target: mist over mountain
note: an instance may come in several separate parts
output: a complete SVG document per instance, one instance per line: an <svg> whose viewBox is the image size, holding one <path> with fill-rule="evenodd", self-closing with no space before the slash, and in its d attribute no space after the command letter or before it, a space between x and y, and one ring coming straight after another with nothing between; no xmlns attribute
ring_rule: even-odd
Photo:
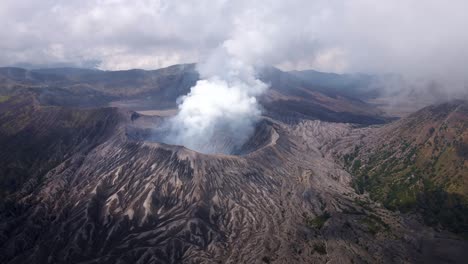
<svg viewBox="0 0 468 264"><path fill-rule="evenodd" d="M0 263L88 263L130 264L205 263L465 263L468 256L468 67L467 1L401 0L382 2L363 0L304 1L257 0L253 1L117 0L3 0L0 4L0 172Z"/></svg>
<svg viewBox="0 0 468 264"><path fill-rule="evenodd" d="M123 1L43 1L39 4L30 0L15 1L5 0L0 7L0 18L5 26L0 32L2 36L0 66L10 66L25 63L35 65L57 65L81 67L96 67L108 70L122 70L134 68L153 69L183 63L202 62L217 48L230 40L237 39L236 44L230 43L230 49L245 58L253 58L248 64L274 65L284 70L296 70L313 69L326 72L345 73L397 74L419 89L425 89L434 82L441 86L440 91L466 92L466 61L468 34L461 30L468 22L464 12L467 2L460 0L453 1L449 4L434 0L424 2L401 0L378 4L363 0L341 1L256 1L212 1L192 3L184 1L163 1L141 0L130 3ZM399 84L387 88L394 90L402 89Z"/></svg>

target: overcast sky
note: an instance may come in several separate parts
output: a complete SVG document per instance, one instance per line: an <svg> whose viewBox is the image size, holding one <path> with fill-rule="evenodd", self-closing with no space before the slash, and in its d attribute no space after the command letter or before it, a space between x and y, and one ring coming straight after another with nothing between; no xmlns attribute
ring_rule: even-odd
<svg viewBox="0 0 468 264"><path fill-rule="evenodd" d="M226 43L250 63L275 65L287 69L297 69L312 68L324 71L342 72L401 73L445 79L462 79L468 76L466 62L468 58L468 0L389 0L385 1L365 0L287 0L235 0L200 0L194 1L168 0L0 0L0 65L12 65L18 63L46 64L51 63L72 63L78 66L94 64L103 69L120 69L137 68L152 69L179 63L200 61L221 44Z"/></svg>

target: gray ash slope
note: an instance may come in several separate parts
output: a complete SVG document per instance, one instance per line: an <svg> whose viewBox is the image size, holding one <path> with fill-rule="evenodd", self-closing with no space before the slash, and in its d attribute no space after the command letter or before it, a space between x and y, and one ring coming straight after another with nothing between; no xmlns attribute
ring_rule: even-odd
<svg viewBox="0 0 468 264"><path fill-rule="evenodd" d="M354 125L301 118L301 114L276 114L271 111L240 155L204 155L179 146L161 144L147 139L148 128L158 124L158 118L140 115L128 110L113 108L74 108L41 104L36 92L14 96L0 103L1 196L0 225L0 262L5 263L330 263L396 263L461 262L466 256L466 243L447 232L438 232L421 224L416 217L391 212L362 195L358 195L351 186L352 176L336 162L327 146L354 131Z"/></svg>

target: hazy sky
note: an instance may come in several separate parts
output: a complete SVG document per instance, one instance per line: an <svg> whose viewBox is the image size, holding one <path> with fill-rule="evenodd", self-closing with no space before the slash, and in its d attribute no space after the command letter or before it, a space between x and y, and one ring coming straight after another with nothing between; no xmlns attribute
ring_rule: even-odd
<svg viewBox="0 0 468 264"><path fill-rule="evenodd" d="M428 76L438 79L464 79L468 76L465 64L468 58L468 0L390 0L386 1L364 0L329 0L325 1L301 0L235 0L199 0L195 1L167 0L0 0L0 65L10 65L23 62L38 64L64 62L82 65L98 62L101 69L156 68L177 63L201 61L219 45L233 41L231 48L251 64L271 64L287 69L313 68L324 71L345 72L389 72Z"/></svg>

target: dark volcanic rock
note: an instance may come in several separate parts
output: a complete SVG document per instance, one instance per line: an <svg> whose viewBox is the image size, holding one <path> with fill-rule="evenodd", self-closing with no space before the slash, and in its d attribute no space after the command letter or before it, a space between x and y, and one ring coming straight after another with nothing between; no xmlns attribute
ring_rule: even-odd
<svg viewBox="0 0 468 264"><path fill-rule="evenodd" d="M352 125L314 121L303 121L290 125L269 118L261 124L241 155L205 155L184 148L144 140L137 132L145 130L144 116L112 108L74 109L39 105L33 97L21 98L16 97L0 104L2 177L24 179L11 186L2 186L3 196L0 213L0 262L5 263L322 263L326 262L347 263L411 263L443 259L449 261L463 260L466 244L443 233L438 233L409 217L392 212L355 193L351 186L351 176L321 148L353 131Z"/></svg>

